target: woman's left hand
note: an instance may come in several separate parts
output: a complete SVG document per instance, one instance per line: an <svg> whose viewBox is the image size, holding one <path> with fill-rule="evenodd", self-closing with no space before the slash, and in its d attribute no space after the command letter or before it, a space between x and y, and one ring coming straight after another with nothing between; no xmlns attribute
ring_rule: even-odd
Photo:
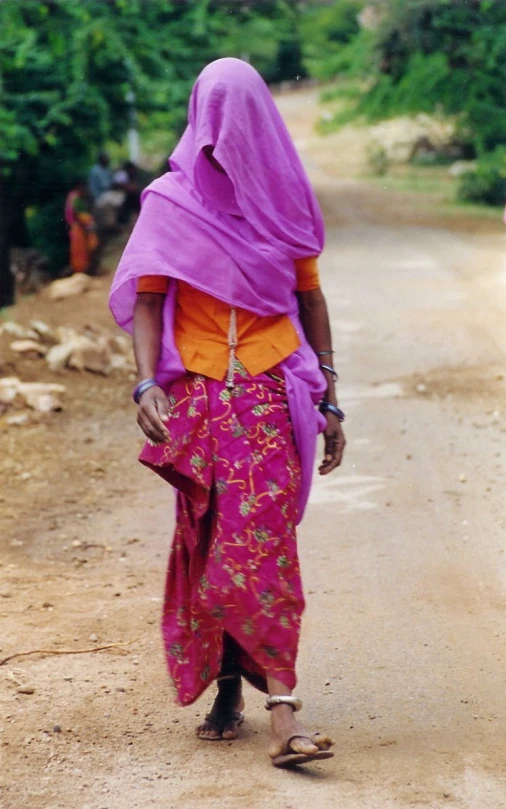
<svg viewBox="0 0 506 809"><path fill-rule="evenodd" d="M346 442L340 419L333 413L327 411L324 415L327 422L327 426L323 433L325 446L324 453L324 458L319 468L320 475L325 475L331 472L341 464L343 453Z"/></svg>

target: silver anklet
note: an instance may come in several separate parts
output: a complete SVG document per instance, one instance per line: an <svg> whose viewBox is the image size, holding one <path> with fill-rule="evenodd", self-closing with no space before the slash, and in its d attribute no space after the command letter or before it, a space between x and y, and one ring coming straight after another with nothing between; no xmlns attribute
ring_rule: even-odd
<svg viewBox="0 0 506 809"><path fill-rule="evenodd" d="M266 698L265 706L266 710L270 711L274 706L281 704L286 704L292 707L293 711L296 712L301 710L303 705L302 700L294 696L280 695L273 695Z"/></svg>

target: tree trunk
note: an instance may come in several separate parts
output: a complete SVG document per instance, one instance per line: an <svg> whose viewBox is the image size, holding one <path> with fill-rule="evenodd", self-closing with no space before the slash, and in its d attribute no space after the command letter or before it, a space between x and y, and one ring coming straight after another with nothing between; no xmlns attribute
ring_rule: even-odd
<svg viewBox="0 0 506 809"><path fill-rule="evenodd" d="M25 216L25 210L29 196L28 178L30 170L30 163L26 159L11 166L9 175L5 177L0 176L0 309L15 304L16 279L11 271L11 248L25 248L29 246L29 242Z"/></svg>
<svg viewBox="0 0 506 809"><path fill-rule="evenodd" d="M12 217L8 211L5 184L0 180L0 309L14 304L15 300L15 280L11 270L10 258L11 240L11 227Z"/></svg>

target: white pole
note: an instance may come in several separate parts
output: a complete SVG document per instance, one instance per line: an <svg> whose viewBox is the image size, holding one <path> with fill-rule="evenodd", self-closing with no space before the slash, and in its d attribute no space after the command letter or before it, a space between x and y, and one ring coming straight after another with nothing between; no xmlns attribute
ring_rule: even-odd
<svg viewBox="0 0 506 809"><path fill-rule="evenodd" d="M138 165L140 158L140 141L139 134L138 130L134 128L130 128L127 133L127 137L128 149L129 160Z"/></svg>
<svg viewBox="0 0 506 809"><path fill-rule="evenodd" d="M135 105L136 95L130 88L126 95L126 100L129 105L129 117L130 125L127 134L127 141L129 160L136 164L137 164L140 158L140 142L139 133L137 127L137 117Z"/></svg>

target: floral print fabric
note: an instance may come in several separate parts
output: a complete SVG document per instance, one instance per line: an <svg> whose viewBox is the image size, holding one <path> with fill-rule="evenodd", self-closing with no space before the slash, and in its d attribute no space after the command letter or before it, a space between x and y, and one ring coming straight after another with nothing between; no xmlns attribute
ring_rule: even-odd
<svg viewBox="0 0 506 809"><path fill-rule="evenodd" d="M255 685L264 691L267 672L293 689L301 617L304 605L296 543L295 525L300 468L291 428L284 380L278 368L253 378L237 363L236 384L230 391L223 383L190 372L173 383L168 390L170 409L168 425L171 440L162 446L146 444L139 459L178 489L176 530L168 567L162 628L169 669L181 704L193 702L220 673L224 642L228 636L237 652L237 667Z"/></svg>

